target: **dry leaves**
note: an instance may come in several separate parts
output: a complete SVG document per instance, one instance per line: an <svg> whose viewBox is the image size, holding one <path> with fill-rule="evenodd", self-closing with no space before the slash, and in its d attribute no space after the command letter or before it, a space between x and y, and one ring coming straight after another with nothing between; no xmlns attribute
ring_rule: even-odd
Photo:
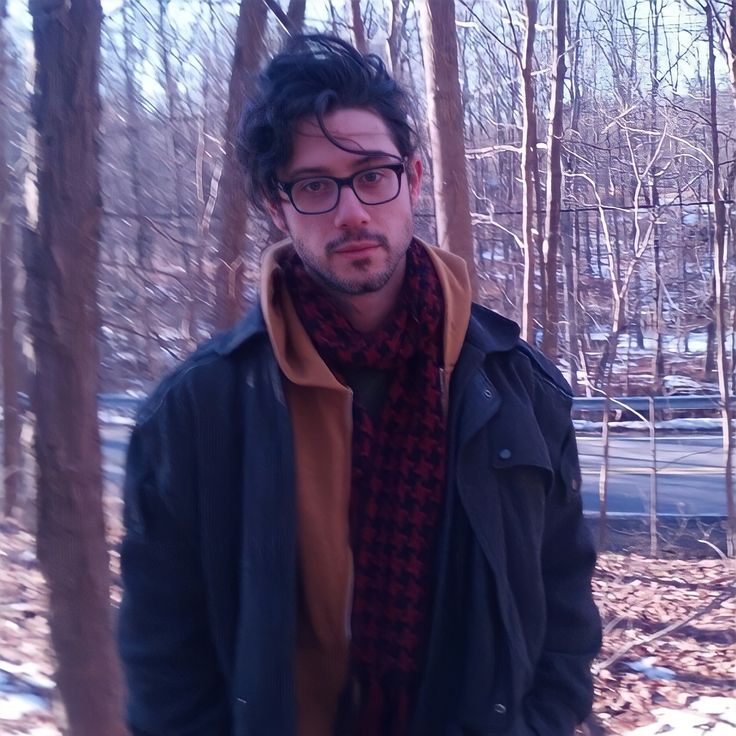
<svg viewBox="0 0 736 736"><path fill-rule="evenodd" d="M594 707L595 721L604 728L603 733L622 734L635 727L652 721L651 711L655 706L685 707L701 696L736 697L736 592L733 561L718 559L697 560L650 559L638 554L604 554L599 559L597 575L594 581L594 592L604 623L604 645L596 667L596 702ZM649 674L634 671L630 665L638 662L651 657ZM674 672L674 679L651 679L668 675L667 670Z"/></svg>
<svg viewBox="0 0 736 736"><path fill-rule="evenodd" d="M733 561L714 559L650 559L638 554L605 554L600 556L594 589L605 627L604 646L597 664L594 715L587 727L590 734L621 734L653 721L652 710L660 706L683 708L702 696L736 696L736 595ZM53 661L46 618L47 602L45 588L34 557L34 538L16 522L8 521L0 526L0 653L0 658L14 665L33 665L38 675L53 676ZM0 732L12 736L34 733L53 736L54 717L50 711L37 711L18 720L0 720ZM647 657L655 658L650 667L674 671L675 680L651 680L645 673L633 671L628 663L636 663ZM117 561L113 554L113 579ZM119 526L112 535L119 540Z"/></svg>

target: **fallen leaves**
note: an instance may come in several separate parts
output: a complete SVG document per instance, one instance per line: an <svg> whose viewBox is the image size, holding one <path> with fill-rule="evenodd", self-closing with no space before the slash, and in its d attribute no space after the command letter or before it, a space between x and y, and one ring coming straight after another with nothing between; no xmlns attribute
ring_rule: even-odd
<svg viewBox="0 0 736 736"><path fill-rule="evenodd" d="M638 554L605 554L600 556L593 588L605 628L603 649L596 665L594 714L587 726L587 733L599 736L626 734L654 723L655 713L699 707L698 703L721 703L706 699L736 696L736 604L733 561L718 559L651 559ZM46 618L47 604L46 589L35 560L33 536L15 521L0 524L0 652L22 677L30 665L39 678L53 678L54 665ZM16 720L0 720L0 731L10 736L32 733L57 736L52 710L37 709ZM659 669L674 672L674 679L651 679L646 672L657 673ZM113 581L117 578L118 557L111 555ZM632 670L630 664L647 660L639 672ZM119 600L119 589L113 589L112 597ZM119 540L119 523L112 533Z"/></svg>

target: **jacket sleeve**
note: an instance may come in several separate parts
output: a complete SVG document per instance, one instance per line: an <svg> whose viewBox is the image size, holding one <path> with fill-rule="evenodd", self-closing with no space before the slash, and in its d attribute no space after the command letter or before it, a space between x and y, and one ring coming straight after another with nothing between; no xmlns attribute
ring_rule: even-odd
<svg viewBox="0 0 736 736"><path fill-rule="evenodd" d="M590 533L584 522L580 489L580 470L574 430L570 422L561 446L559 465L555 470L555 480L547 501L544 537L542 543L542 565L547 611L546 632L542 654L537 666L533 686L524 703L525 719L532 731L540 736L572 736L578 723L587 716L591 709L593 689L590 667L601 646L601 620L592 598L591 579L595 562L595 551Z"/></svg>
<svg viewBox="0 0 736 736"><path fill-rule="evenodd" d="M194 484L195 462L186 445L187 423L180 410L160 406L134 428L129 445L124 489L126 530L121 552L123 591L118 630L119 648L128 688L128 725L133 736L227 736L231 733L226 689L208 630L204 589L197 543Z"/></svg>

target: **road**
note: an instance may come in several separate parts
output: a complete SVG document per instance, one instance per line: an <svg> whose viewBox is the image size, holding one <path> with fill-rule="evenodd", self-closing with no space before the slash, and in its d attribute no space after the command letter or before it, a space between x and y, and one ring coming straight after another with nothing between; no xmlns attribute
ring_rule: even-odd
<svg viewBox="0 0 736 736"><path fill-rule="evenodd" d="M694 435L662 436L657 438L657 471L658 513L692 516L725 516L724 458L720 436ZM610 438L610 465L608 487L608 512L648 515L649 506L651 453L648 436L615 435ZM582 435L577 438L583 475L583 496L584 508L587 513L596 513L599 507L598 492L600 467L602 462L602 449L600 438ZM130 427L123 424L108 425L103 426L103 446L105 473L108 492L117 494L122 481L125 450Z"/></svg>
<svg viewBox="0 0 736 736"><path fill-rule="evenodd" d="M696 516L725 516L726 511L724 470L725 460L720 436L692 435L663 436L657 437L657 513ZM651 450L648 436L611 436L609 453L608 512L649 514ZM599 437L578 436L578 444L583 474L583 489L584 509L589 512L597 512L599 507L598 492L600 469L602 462L602 445Z"/></svg>

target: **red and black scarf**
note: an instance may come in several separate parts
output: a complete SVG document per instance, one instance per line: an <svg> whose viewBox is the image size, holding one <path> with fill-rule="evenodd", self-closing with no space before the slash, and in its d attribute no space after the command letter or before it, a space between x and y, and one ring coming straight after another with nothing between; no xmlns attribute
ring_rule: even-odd
<svg viewBox="0 0 736 736"><path fill-rule="evenodd" d="M354 588L351 651L352 669L360 690L360 706L356 717L357 733L363 736L403 736L407 733L422 670L431 617L435 571L435 547L442 505L446 468L446 424L443 409L441 372L444 307L441 285L427 252L415 241L408 250L405 279L397 307L385 325L368 335L356 331L326 294L307 273L295 251L284 264L287 286L300 319L323 360L341 381L350 370L371 369L389 372L391 377L385 402L377 421L357 401L353 402L352 479L350 507L350 530L354 562Z"/></svg>

